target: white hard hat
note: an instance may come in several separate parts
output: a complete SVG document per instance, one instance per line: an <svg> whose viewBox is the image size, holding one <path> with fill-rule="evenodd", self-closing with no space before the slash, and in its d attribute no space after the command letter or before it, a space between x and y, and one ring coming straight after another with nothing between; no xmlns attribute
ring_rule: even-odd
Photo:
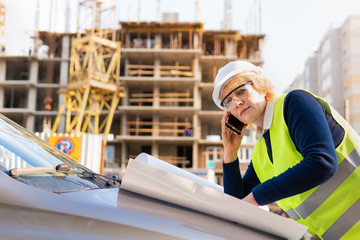
<svg viewBox="0 0 360 240"><path fill-rule="evenodd" d="M256 66L249 62L245 61L239 61L241 60L237 61L234 61L227 64L224 67L220 68L216 76L214 83L214 88L212 96L214 103L221 109L226 110L225 108L220 105L222 100L221 98L220 100L220 92L227 82L233 77L238 74L243 73L250 72L254 72L262 74L263 73L261 68Z"/></svg>

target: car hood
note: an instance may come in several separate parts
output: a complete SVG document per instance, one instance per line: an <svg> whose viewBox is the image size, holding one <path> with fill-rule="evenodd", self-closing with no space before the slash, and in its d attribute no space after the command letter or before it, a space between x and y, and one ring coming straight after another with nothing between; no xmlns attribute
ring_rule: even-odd
<svg viewBox="0 0 360 240"><path fill-rule="evenodd" d="M123 226L127 226L176 237L179 231L179 226L173 222L160 219L135 211L128 210L124 207L117 207L119 193L119 189L109 189L91 190L76 192L69 194L56 194L38 189L20 182L10 177L1 171L0 176L1 187L0 185L0 205L15 206L23 208L40 210L46 212L85 218L114 223ZM185 239L190 239L196 236L203 238L204 233L182 227L181 231ZM219 239L218 237L204 234L211 239Z"/></svg>
<svg viewBox="0 0 360 240"><path fill-rule="evenodd" d="M0 192L0 205L7 206L39 210L53 214L58 214L84 218L91 220L97 220L97 222L108 222L122 226L126 226L150 232L154 232L174 238L189 239L237 239L238 236L247 236L247 239L275 239L274 237L259 231L196 211L158 200L117 188L88 190L68 193L56 194L32 187L16 180L1 171L0 176Z"/></svg>

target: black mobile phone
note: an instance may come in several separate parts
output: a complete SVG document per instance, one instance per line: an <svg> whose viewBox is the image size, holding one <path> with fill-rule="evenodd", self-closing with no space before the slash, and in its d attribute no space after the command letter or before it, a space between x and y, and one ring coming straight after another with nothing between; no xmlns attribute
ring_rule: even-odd
<svg viewBox="0 0 360 240"><path fill-rule="evenodd" d="M229 116L226 120L225 125L230 129L236 133L236 134L241 135L244 124L244 123L240 121L235 117L233 115L229 115Z"/></svg>

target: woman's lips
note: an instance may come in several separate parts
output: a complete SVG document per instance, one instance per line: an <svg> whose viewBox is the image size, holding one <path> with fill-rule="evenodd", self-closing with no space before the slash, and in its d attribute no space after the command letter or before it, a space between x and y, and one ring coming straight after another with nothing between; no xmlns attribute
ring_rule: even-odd
<svg viewBox="0 0 360 240"><path fill-rule="evenodd" d="M241 117L250 107L247 107L243 109L240 113Z"/></svg>

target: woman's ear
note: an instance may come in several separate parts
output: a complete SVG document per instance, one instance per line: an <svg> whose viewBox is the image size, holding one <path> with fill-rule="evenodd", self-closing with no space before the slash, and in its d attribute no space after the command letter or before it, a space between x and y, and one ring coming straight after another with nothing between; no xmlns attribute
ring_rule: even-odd
<svg viewBox="0 0 360 240"><path fill-rule="evenodd" d="M266 92L265 96L264 96L266 101L269 101L267 93Z"/></svg>

